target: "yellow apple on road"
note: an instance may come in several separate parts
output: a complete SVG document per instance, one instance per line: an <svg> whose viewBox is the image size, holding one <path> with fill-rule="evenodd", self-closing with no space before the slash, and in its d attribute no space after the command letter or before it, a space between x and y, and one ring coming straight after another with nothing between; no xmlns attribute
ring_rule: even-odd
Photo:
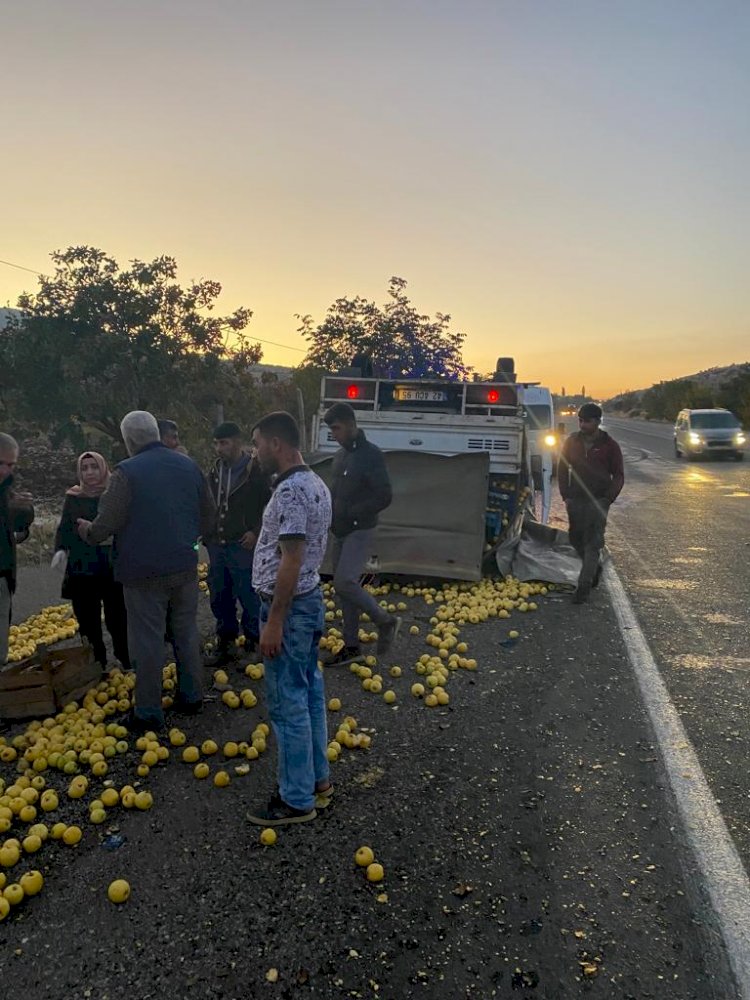
<svg viewBox="0 0 750 1000"><path fill-rule="evenodd" d="M375 856L373 851L369 846L363 845L355 852L354 860L358 866L367 868L374 860Z"/></svg>
<svg viewBox="0 0 750 1000"><path fill-rule="evenodd" d="M65 844L69 846L74 846L78 844L83 836L80 827L73 825L66 828L62 836L62 839Z"/></svg>
<svg viewBox="0 0 750 1000"><path fill-rule="evenodd" d="M32 870L21 876L19 883L23 891L25 896L33 896L39 893L43 887L44 883L43 877L40 871L36 870Z"/></svg>
<svg viewBox="0 0 750 1000"><path fill-rule="evenodd" d="M383 880L384 876L384 869L381 864L374 862L367 866L366 875L369 882L377 883Z"/></svg>
<svg viewBox="0 0 750 1000"><path fill-rule="evenodd" d="M11 883L5 887L2 894L6 901L12 906L20 904L24 897L24 891L21 885L17 883Z"/></svg>
<svg viewBox="0 0 750 1000"><path fill-rule="evenodd" d="M123 879L116 879L109 886L107 892L108 897L111 902L117 904L121 904L127 901L131 893L131 888L128 882Z"/></svg>
<svg viewBox="0 0 750 1000"><path fill-rule="evenodd" d="M153 798L150 792L143 789L136 794L134 804L137 809L144 811L150 809L153 804Z"/></svg>

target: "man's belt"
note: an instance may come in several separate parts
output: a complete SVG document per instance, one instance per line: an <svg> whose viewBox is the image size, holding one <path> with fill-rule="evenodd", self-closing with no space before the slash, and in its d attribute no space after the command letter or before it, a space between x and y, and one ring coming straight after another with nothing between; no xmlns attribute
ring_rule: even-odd
<svg viewBox="0 0 750 1000"><path fill-rule="evenodd" d="M319 590L319 584L314 587L309 589L309 590L299 594L295 594L292 600L300 599L308 596ZM266 593L261 591L255 591L260 599L268 603L272 602L273 598L273 594Z"/></svg>

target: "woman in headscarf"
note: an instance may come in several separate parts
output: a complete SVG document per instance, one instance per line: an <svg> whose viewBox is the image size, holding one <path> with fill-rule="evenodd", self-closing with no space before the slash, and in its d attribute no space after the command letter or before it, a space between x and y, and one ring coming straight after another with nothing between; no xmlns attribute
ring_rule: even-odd
<svg viewBox="0 0 750 1000"><path fill-rule="evenodd" d="M76 526L79 517L92 522L96 517L100 498L108 486L110 473L106 460L98 452L86 451L77 459L78 483L67 490L60 522L56 535L54 565L63 560L62 552L68 556L61 596L71 599L81 633L92 645L95 658L104 668L107 662L107 654L102 632L102 605L106 624L112 640L114 655L126 670L130 668L127 641L127 620L122 588L113 578L111 551L111 544L91 545L81 540Z"/></svg>

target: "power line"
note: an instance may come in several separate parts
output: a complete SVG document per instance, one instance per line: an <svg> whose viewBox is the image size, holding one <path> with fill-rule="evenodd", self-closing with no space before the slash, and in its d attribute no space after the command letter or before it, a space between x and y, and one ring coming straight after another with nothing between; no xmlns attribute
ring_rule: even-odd
<svg viewBox="0 0 750 1000"><path fill-rule="evenodd" d="M248 338L257 342L275 346L303 353L306 353L306 349L296 347L254 337L252 334L248 334Z"/></svg>
<svg viewBox="0 0 750 1000"><path fill-rule="evenodd" d="M44 272L40 272L36 270L4 260L0 260L0 264L1 264L42 276Z"/></svg>

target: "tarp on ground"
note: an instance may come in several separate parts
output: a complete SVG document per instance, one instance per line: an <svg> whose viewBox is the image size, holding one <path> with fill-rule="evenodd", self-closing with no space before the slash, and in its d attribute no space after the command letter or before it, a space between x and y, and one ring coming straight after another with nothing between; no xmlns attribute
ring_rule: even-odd
<svg viewBox="0 0 750 1000"><path fill-rule="evenodd" d="M379 523L374 535L372 557L367 567L373 572L474 581L481 579L485 529L485 512L488 487L489 457L487 453L447 456L408 451L387 451L384 456L393 487L393 503L379 515ZM332 457L311 461L311 467L330 486ZM321 571L331 574L330 547Z"/></svg>
<svg viewBox="0 0 750 1000"><path fill-rule="evenodd" d="M567 532L527 519L524 524L513 559L512 568L513 575L521 581L537 580L551 583L576 585L581 569L581 561L569 541Z"/></svg>
<svg viewBox="0 0 750 1000"><path fill-rule="evenodd" d="M495 561L500 575L510 574L522 581L536 580L551 583L576 585L581 568L581 561L569 541L567 532L540 523L527 515L513 522L495 553Z"/></svg>

